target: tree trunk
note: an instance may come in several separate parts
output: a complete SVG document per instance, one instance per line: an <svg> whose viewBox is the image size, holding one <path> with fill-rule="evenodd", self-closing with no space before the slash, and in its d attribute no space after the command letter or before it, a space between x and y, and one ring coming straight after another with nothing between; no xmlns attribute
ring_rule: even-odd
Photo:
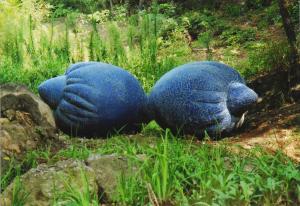
<svg viewBox="0 0 300 206"><path fill-rule="evenodd" d="M297 44L296 35L293 23L292 23L287 4L287 0L278 0L278 3L283 23L284 28L291 51L291 68L289 68L289 74L288 81L290 89L293 85L294 85L300 82L300 73L299 54L297 48Z"/></svg>

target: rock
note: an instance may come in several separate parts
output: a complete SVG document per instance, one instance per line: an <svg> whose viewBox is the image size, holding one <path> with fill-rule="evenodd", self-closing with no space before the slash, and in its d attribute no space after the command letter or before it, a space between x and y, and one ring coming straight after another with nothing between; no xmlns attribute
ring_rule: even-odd
<svg viewBox="0 0 300 206"><path fill-rule="evenodd" d="M57 131L55 127L55 124L51 109L40 99L23 86L12 84L5 84L0 86L0 95L1 109L0 128L1 126L0 135L0 148L2 162L1 160L1 170L3 173L6 167L2 163L5 162L2 157L10 158L14 156L18 159L22 159L22 155L26 153L27 151L36 149L39 147L46 147L49 142L54 140L56 143Z"/></svg>
<svg viewBox="0 0 300 206"><path fill-rule="evenodd" d="M175 132L182 131L183 133L201 136L205 130L210 134L214 136L219 134L224 131L229 132L242 125L247 109L257 101L258 97L256 93L245 85L245 82L236 70L226 65L216 62L204 61L206 62L196 62L183 65L176 68L165 74L154 86L149 96L148 110L155 120L164 128L170 128Z"/></svg>
<svg viewBox="0 0 300 206"><path fill-rule="evenodd" d="M114 155L92 155L86 160L86 164L90 167L95 171L97 183L99 188L104 192L104 199L109 202L114 200L114 196L116 195L116 189L118 182L118 178L122 175L126 175L124 176L135 174L133 173L137 171L135 167L129 167L128 160L127 158L116 155L112 154Z"/></svg>
<svg viewBox="0 0 300 206"><path fill-rule="evenodd" d="M60 195L64 192L68 191L68 187L77 190L82 193L86 193L87 185L91 196L97 194L98 188L96 183L96 179L94 171L90 168L85 165L82 161L74 160L70 160L58 162L54 165L50 166L43 164L39 165L37 168L29 170L28 172L21 176L20 180L21 184L22 192L29 195L27 196L25 206L47 206L53 205L53 201L57 199L56 203L59 203L61 201L65 201ZM1 202L7 205L12 205L12 198L13 194L14 184L16 184L16 180L7 187L1 196Z"/></svg>
<svg viewBox="0 0 300 206"><path fill-rule="evenodd" d="M14 115L14 111L22 111L31 115L32 121L38 125L49 125L55 128L55 123L52 112L47 105L25 87L25 86L13 84L4 84L0 85L0 89L1 111L2 117L7 117L12 118ZM4 114L5 113L9 116L5 116Z"/></svg>
<svg viewBox="0 0 300 206"><path fill-rule="evenodd" d="M88 187L90 191L89 192L91 196L97 194L101 202L109 203L114 202L117 194L117 186L119 178L122 175L126 176L133 175L137 172L137 168L135 166L131 166L128 159L124 157L116 155L104 155L92 154L85 162L71 159L58 162L53 165L40 164L37 168L30 170L19 178L22 184L22 190L29 192L29 195L25 205L33 205L42 206L53 205L53 200L58 198L59 200L60 195L68 191L66 185L69 185L73 188L85 192L84 186L85 182L83 177L87 178ZM1 202L6 202L7 205L11 205L13 188L17 180L15 180L3 191ZM139 159L143 160L143 156L138 156Z"/></svg>
<svg viewBox="0 0 300 206"><path fill-rule="evenodd" d="M50 79L42 83L39 87L39 93L43 100L54 109L56 121L60 129L73 136L97 136L102 135L106 136L110 132L122 128L126 125L129 127L135 126L135 124L141 123L143 108L145 104L146 96L137 79L125 70L115 66L98 62L80 62L70 66L64 75Z"/></svg>

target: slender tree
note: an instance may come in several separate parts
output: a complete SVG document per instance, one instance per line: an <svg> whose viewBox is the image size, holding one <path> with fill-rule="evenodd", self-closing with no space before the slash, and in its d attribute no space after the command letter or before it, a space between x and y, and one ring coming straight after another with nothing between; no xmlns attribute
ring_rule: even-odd
<svg viewBox="0 0 300 206"><path fill-rule="evenodd" d="M278 0L278 2L281 18L282 16L283 25L291 51L291 68L289 69L288 82L290 87L294 85L292 84L299 83L300 81L300 71L299 54L297 48L297 41L296 36L295 29L290 16L288 9L288 0Z"/></svg>

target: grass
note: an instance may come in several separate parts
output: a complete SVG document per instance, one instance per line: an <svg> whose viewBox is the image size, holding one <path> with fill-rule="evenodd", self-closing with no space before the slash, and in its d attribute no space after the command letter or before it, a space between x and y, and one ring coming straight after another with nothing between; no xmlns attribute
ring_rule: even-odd
<svg viewBox="0 0 300 206"><path fill-rule="evenodd" d="M1 12L0 17L0 54L1 58L0 67L0 83L10 82L23 83L36 93L38 84L47 79L62 74L71 63L82 61L101 61L117 65L129 71L139 79L144 89L148 92L156 81L166 72L179 65L191 61L208 59L222 61L237 68L246 77L254 75L262 70L274 69L278 62L280 66L286 66L288 52L285 41L279 44L274 43L267 37L268 33L252 28L240 28L224 16L205 10L201 12L188 12L180 17L174 17L174 6L165 5L154 4L151 8L130 16L122 13L125 9L119 9L121 13L114 16L122 16L122 18L110 18L106 16L101 16L101 20L74 12L69 12L65 18L57 20L51 16L49 5L37 0L25 0L21 5L16 1L11 0L8 4L0 3ZM194 55L189 45L188 32L199 33L198 46L206 48L201 57ZM229 50L238 50L247 56L241 59L234 53L215 54L211 51L222 47ZM261 56L265 57L257 63L257 58ZM255 47L259 41L263 45ZM162 10L166 10L165 14L158 12ZM262 36L258 40L257 36Z"/></svg>
<svg viewBox="0 0 300 206"><path fill-rule="evenodd" d="M181 137L174 136L168 131L161 131L161 138L146 139L143 143L139 137L116 136L106 140L104 145L102 140L77 144L72 141L68 147L46 158L36 157L39 161L51 163L64 159L86 159L89 154L117 154L128 157L129 165L138 165L138 171L132 174L124 174L119 177L117 192L113 199L117 202L127 205L143 205L147 204L172 205L276 205L294 205L300 203L300 166L293 162L280 151L270 154L258 147L251 150L240 149L238 154L231 151L225 141L220 141L216 144L208 140L196 143L192 140L187 140ZM66 188L65 192L56 195L62 202L69 201L71 205L94 205L100 197L93 196L86 187L79 196L79 188L73 188L66 180L65 184ZM82 182L86 181L86 176L82 174Z"/></svg>
<svg viewBox="0 0 300 206"><path fill-rule="evenodd" d="M200 12L187 12L180 17L170 16L159 12L161 8L156 4L148 10L143 10L131 16L123 15L124 12L120 6L120 14L115 13L113 18L106 12L86 16L66 10L66 17L59 20L50 15L48 6L41 1L25 0L20 6L18 1L11 0L8 5L0 2L0 83L12 82L25 84L36 93L38 84L47 79L62 74L70 64L79 61L103 61L125 68L138 78L146 92L150 91L154 83L165 73L176 66L190 61L207 59L220 60L235 67L247 78L263 71L268 71L277 67L287 67L288 52L285 40L276 41L268 40L267 32L250 28L240 28L220 14L206 11ZM5 189L15 177L15 183L13 197L14 205L22 205L28 197L18 176L41 163L52 163L69 158L84 160L92 153L105 154L115 153L128 157L130 165L138 165L139 170L132 176L122 174L119 179L115 201L124 205L279 205L300 205L300 168L280 151L270 154L259 148L248 151L241 149L239 154L233 153L225 142L212 143L207 137L205 141L188 140L173 135L168 131L164 131L153 122L144 127L142 133L131 138L118 134L106 140L95 140L79 141L67 138L68 146L53 154L50 149L31 151L26 154L21 162L12 160L9 169L1 177L1 190ZM65 192L57 195L56 205L99 205L99 197L91 193L86 183L81 191L65 181ZM204 47L202 59L192 51L187 33L190 30L201 31L197 41L192 43L192 47ZM240 10L236 7L231 13L239 14ZM82 181L87 183L87 177L82 173ZM213 50L222 50L222 55L218 54ZM241 53L246 56L242 58L235 53ZM164 5L164 9L168 9L168 5Z"/></svg>
<svg viewBox="0 0 300 206"><path fill-rule="evenodd" d="M63 182L64 186L64 191L54 195L57 197L54 197L55 200L53 204L55 206L67 205L74 206L98 206L99 204L99 200L97 196L97 194L93 194L91 190L91 188L89 188L89 183L87 175L81 170L80 174L82 186L81 188L74 187L70 182L66 180L69 177L61 177L61 181Z"/></svg>
<svg viewBox="0 0 300 206"><path fill-rule="evenodd" d="M79 25L79 19L75 16L65 18L64 22L53 22L53 19L48 19L49 23L45 24L41 19L46 19L47 10L43 12L38 13L34 16L24 14L26 18L12 18L14 14L9 11L14 9L23 14L28 9L15 3L3 8L5 12L0 18L4 22L0 25L1 31L0 52L2 59L0 66L0 83L10 82L23 83L36 92L38 84L47 79L62 74L67 67L74 62L91 60L106 62L119 66L128 70L136 76L147 91L151 88L156 80L164 73L172 68L189 60L190 52L187 46L186 40L181 32L174 32L172 40L176 40L175 45L171 45L166 41L162 41L158 34L159 28L157 23L163 21L165 18L154 13L142 13L126 18L124 22L118 22L112 21L106 22L101 25L92 20L84 19L88 22ZM32 4L29 10L41 6L38 2L31 1ZM16 25L13 31L9 28L11 24ZM0 8L5 6L0 3ZM168 55L173 52L173 56Z"/></svg>
<svg viewBox="0 0 300 206"><path fill-rule="evenodd" d="M26 202L29 195L29 194L25 189L24 191L24 187L20 179L20 176L16 176L16 178L15 178L12 192L11 205L14 206L23 206Z"/></svg>

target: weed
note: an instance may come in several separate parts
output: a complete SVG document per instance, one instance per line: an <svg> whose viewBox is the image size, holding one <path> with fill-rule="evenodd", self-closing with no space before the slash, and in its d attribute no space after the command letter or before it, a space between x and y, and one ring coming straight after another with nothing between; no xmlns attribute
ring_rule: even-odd
<svg viewBox="0 0 300 206"><path fill-rule="evenodd" d="M97 196L97 194L92 194L91 189L89 185L89 181L87 176L84 171L80 170L80 175L82 186L83 187L77 188L79 187L74 187L71 183L66 180L66 177L62 177L61 180L64 184L64 191L57 194L56 195L55 200L53 205L56 206L66 205L79 206L95 206L99 205L99 200Z"/></svg>
<svg viewBox="0 0 300 206"><path fill-rule="evenodd" d="M20 176L17 176L14 181L14 183L12 193L11 202L12 206L23 206L26 202L29 195L29 193L28 192L24 190L22 183L21 179L20 181Z"/></svg>

